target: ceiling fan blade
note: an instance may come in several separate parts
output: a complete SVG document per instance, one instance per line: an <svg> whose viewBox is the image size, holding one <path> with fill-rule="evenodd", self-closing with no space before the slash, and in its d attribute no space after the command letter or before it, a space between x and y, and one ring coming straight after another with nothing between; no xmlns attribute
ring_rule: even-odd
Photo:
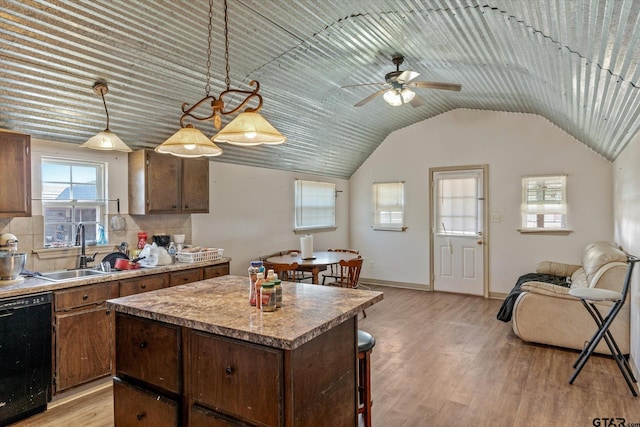
<svg viewBox="0 0 640 427"><path fill-rule="evenodd" d="M424 102L422 98L416 94L413 98L409 103L412 107L417 108L422 106L423 104L424 106Z"/></svg>
<svg viewBox="0 0 640 427"><path fill-rule="evenodd" d="M389 84L385 82L379 82L377 83L368 83L349 85L339 87L342 88L350 88L363 86L367 86L378 85L378 86L382 85L386 86Z"/></svg>
<svg viewBox="0 0 640 427"><path fill-rule="evenodd" d="M414 71L406 70L401 73L395 80L399 83L405 83L419 76L421 74L419 73Z"/></svg>
<svg viewBox="0 0 640 427"><path fill-rule="evenodd" d="M421 88L437 89L442 90L459 91L463 88L461 84L448 83L440 82L413 82L406 85L410 87Z"/></svg>
<svg viewBox="0 0 640 427"><path fill-rule="evenodd" d="M376 92L364 99L354 105L356 107L362 106L363 105L367 103L376 97L382 94L387 91L387 89L383 89Z"/></svg>

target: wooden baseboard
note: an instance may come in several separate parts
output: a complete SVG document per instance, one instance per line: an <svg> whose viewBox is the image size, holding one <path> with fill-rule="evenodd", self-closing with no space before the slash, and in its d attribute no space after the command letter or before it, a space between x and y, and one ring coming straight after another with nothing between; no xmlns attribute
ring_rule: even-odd
<svg viewBox="0 0 640 427"><path fill-rule="evenodd" d="M430 284L422 284L403 282L397 282L385 280L381 280L369 278L362 278L362 276L359 280L359 284L366 285L368 284L373 285L385 286L401 288L426 291L431 291Z"/></svg>

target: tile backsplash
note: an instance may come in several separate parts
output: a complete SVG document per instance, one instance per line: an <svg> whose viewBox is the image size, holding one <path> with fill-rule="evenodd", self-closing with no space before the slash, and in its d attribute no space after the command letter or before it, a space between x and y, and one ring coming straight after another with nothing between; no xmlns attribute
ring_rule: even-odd
<svg viewBox="0 0 640 427"><path fill-rule="evenodd" d="M19 241L17 250L28 254L25 269L40 272L61 270L76 267L80 251L79 247L44 249L44 227L43 216L36 215L31 217L0 218L0 233L10 233L15 235ZM112 231L110 225L113 214L109 216L105 229L108 235L108 244L99 246L87 246L86 251L87 256L99 252L96 261L100 261L106 254L113 252L115 247L122 242L127 242L130 249L136 249L138 240L138 232L143 231L147 233L149 242L153 241L151 236L163 234L169 235L176 234L185 234L185 244L192 244L191 219L191 214L167 214L163 215L121 215L125 218L127 226L125 231Z"/></svg>

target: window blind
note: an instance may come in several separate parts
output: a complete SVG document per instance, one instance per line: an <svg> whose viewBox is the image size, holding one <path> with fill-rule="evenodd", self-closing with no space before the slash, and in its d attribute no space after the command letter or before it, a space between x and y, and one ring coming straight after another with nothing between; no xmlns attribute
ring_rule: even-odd
<svg viewBox="0 0 640 427"><path fill-rule="evenodd" d="M556 175L552 176L548 176L522 177L522 227L526 229L562 229L566 228L566 216L567 212L566 193L566 175Z"/></svg>
<svg viewBox="0 0 640 427"><path fill-rule="evenodd" d="M305 230L323 228L331 228L335 227L335 200L336 188L335 184L323 182L300 180L295 180L295 219L294 230Z"/></svg>
<svg viewBox="0 0 640 427"><path fill-rule="evenodd" d="M373 224L373 229L385 229L402 230L404 227L404 182L390 182L386 183L373 183L373 209L374 213Z"/></svg>

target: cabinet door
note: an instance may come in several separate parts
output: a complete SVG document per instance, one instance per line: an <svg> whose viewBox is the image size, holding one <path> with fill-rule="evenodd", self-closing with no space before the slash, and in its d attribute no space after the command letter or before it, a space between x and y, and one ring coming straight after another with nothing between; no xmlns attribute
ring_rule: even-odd
<svg viewBox="0 0 640 427"><path fill-rule="evenodd" d="M57 392L85 383L112 373L113 316L104 303L96 307L86 310L72 311L62 314L55 314L55 388Z"/></svg>
<svg viewBox="0 0 640 427"><path fill-rule="evenodd" d="M227 263L212 266L204 267L204 279L208 279L218 277L229 274L229 264Z"/></svg>
<svg viewBox="0 0 640 427"><path fill-rule="evenodd" d="M190 389L186 392L191 395L194 402L204 407L213 408L230 416L252 424L278 426L283 425L283 353L279 350L190 330L190 353L187 364Z"/></svg>
<svg viewBox="0 0 640 427"><path fill-rule="evenodd" d="M147 164L146 175L146 185L147 213L165 213L180 212L180 207L181 165L182 159L172 155L160 154L147 150L146 155Z"/></svg>
<svg viewBox="0 0 640 427"><path fill-rule="evenodd" d="M182 168L182 211L190 213L209 213L209 159L183 159Z"/></svg>
<svg viewBox="0 0 640 427"><path fill-rule="evenodd" d="M169 286L175 286L189 283L199 281L203 279L203 272L202 268L195 268L191 269L169 273Z"/></svg>
<svg viewBox="0 0 640 427"><path fill-rule="evenodd" d="M131 385L114 377L113 395L114 393L114 411L115 427L122 427L135 426L146 427L177 427L179 424L179 407L177 402L166 397Z"/></svg>
<svg viewBox="0 0 640 427"><path fill-rule="evenodd" d="M250 425L223 415L219 413L200 407L196 405L192 405L190 409L189 418L189 427L227 427L231 426L236 427L252 427Z"/></svg>
<svg viewBox="0 0 640 427"><path fill-rule="evenodd" d="M31 216L31 172L30 149L30 136L22 134L0 131L0 171L3 171L2 178L2 182L0 186L0 217L26 217Z"/></svg>

